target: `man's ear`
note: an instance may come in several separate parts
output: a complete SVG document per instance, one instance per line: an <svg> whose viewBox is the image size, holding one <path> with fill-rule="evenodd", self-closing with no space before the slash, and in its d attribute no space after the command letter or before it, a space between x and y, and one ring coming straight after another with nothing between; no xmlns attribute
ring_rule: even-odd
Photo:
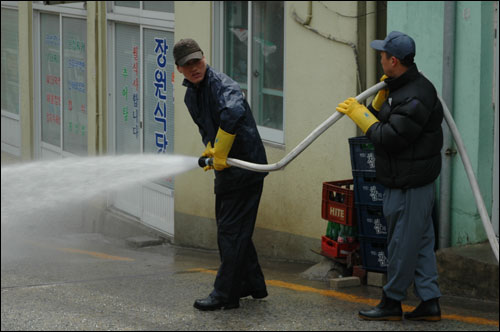
<svg viewBox="0 0 500 332"><path fill-rule="evenodd" d="M178 71L182 74L183 74L181 67L178 65L176 65Z"/></svg>
<svg viewBox="0 0 500 332"><path fill-rule="evenodd" d="M391 59L391 64L392 66L396 66L399 61L396 57L392 56Z"/></svg>

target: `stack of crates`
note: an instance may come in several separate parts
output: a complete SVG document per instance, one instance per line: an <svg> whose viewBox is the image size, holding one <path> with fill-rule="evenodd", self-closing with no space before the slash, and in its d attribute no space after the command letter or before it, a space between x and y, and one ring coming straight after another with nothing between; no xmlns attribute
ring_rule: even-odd
<svg viewBox="0 0 500 332"><path fill-rule="evenodd" d="M349 139L351 158L352 171L354 180L355 204L357 212L357 218L359 238L361 248L360 252L364 269L370 271L386 272L387 266L387 224L383 214L383 197L384 187L376 182L375 161L375 153L373 145L369 139L365 136L355 137Z"/></svg>
<svg viewBox="0 0 500 332"><path fill-rule="evenodd" d="M322 218L329 222L329 226L327 229L338 227L344 230L352 230L352 227L356 225L356 220L354 204L354 192L353 188L354 184L352 179L350 180L336 181L323 183L322 201ZM340 237L335 238L329 234L322 236L322 242L321 246L322 254L328 257L335 258L344 258L358 249L359 243L356 241L353 233L349 234L343 234L342 241L339 241Z"/></svg>

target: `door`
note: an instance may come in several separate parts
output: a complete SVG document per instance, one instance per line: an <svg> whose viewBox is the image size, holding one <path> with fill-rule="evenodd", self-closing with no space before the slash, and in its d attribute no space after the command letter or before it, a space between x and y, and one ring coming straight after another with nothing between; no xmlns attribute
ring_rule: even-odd
<svg viewBox="0 0 500 332"><path fill-rule="evenodd" d="M116 154L146 154L173 153L174 123L173 81L174 61L172 53L174 42L174 31L149 28L138 25L116 22L110 24L114 44L110 67L112 71L112 98L110 98L110 110L113 136L110 142L113 146ZM111 194L111 205L139 219L139 221L170 236L174 236L174 179L165 178L148 183L141 183L129 188Z"/></svg>

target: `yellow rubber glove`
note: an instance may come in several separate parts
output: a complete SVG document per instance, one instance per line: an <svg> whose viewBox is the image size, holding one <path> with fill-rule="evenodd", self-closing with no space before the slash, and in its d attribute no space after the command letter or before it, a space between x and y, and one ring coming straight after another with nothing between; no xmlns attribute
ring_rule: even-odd
<svg viewBox="0 0 500 332"><path fill-rule="evenodd" d="M389 94L389 90L387 88L379 90L372 102L372 106L376 111L380 111L381 108L386 99L387 99ZM389 77L384 74L380 79L380 83Z"/></svg>
<svg viewBox="0 0 500 332"><path fill-rule="evenodd" d="M340 112L348 115L358 126L364 133L375 123L380 121L364 106L358 103L356 99L351 97L347 99L343 102L338 104L336 110Z"/></svg>
<svg viewBox="0 0 500 332"><path fill-rule="evenodd" d="M213 149L213 148L210 141L209 141L204 152L202 153L202 157L213 158L213 154L211 150ZM213 169L213 166L205 166L204 169L206 171Z"/></svg>
<svg viewBox="0 0 500 332"><path fill-rule="evenodd" d="M231 166L226 163L227 157L235 140L236 134L230 134L219 128L214 144L214 148L210 150L213 154L213 166L215 170L220 171Z"/></svg>

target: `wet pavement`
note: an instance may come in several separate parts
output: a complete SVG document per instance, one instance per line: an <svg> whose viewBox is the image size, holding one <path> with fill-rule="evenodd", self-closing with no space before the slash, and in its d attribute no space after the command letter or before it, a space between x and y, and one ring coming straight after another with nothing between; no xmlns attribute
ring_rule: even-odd
<svg viewBox="0 0 500 332"><path fill-rule="evenodd" d="M194 299L206 297L211 290L219 260L218 252L182 248L167 244L146 248L130 248L125 242L93 233L81 233L78 225L50 224L51 217L44 214L44 218L32 218L29 223L2 222L1 245L1 330L310 330L498 330L498 303L458 298L442 297L441 302L443 320L436 323L403 321L399 322L369 322L358 319L357 312L361 309L377 304L382 289L369 286L354 287L339 291L330 290L326 282L312 281L301 278L300 274L312 265L260 259L270 295L261 301L248 297L241 300L239 309L202 312L193 307ZM419 303L411 297L405 304L404 311L411 310ZM71 213L57 218L71 219Z"/></svg>

